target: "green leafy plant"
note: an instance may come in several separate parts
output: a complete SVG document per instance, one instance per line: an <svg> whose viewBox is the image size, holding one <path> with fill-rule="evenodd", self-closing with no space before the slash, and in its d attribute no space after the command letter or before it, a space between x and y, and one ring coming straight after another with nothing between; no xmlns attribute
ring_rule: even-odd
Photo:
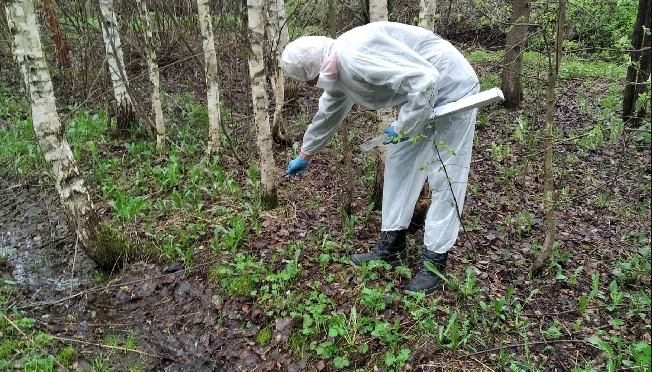
<svg viewBox="0 0 652 372"><path fill-rule="evenodd" d="M385 296L383 291L376 287L372 288L364 287L361 292L360 295L361 302L369 309L373 312L377 313L382 311L386 309Z"/></svg>
<svg viewBox="0 0 652 372"><path fill-rule="evenodd" d="M139 197L132 197L128 195L124 192L118 191L115 195L114 199L109 201L108 203L117 213L119 217L126 221L130 220L136 216L142 210L144 205L143 200Z"/></svg>
<svg viewBox="0 0 652 372"><path fill-rule="evenodd" d="M578 313L581 317L583 315L588 305L598 293L599 289L599 274L596 273L592 275L592 289L586 297L580 296L578 300Z"/></svg>

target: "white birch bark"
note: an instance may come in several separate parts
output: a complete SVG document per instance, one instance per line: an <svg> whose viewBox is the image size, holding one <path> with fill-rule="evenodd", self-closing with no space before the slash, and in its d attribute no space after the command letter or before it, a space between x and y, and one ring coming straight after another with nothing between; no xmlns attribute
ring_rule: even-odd
<svg viewBox="0 0 652 372"><path fill-rule="evenodd" d="M436 0L420 0L419 26L427 29L434 32L434 23L436 12Z"/></svg>
<svg viewBox="0 0 652 372"><path fill-rule="evenodd" d="M285 78L280 68L280 61L282 52L289 42L289 34L285 12L285 5L284 0L269 0L269 18L267 24L267 31L268 39L272 53L275 62L273 68L271 79L273 85L275 100L275 107L272 127L274 131L279 132L282 121L282 112L284 101Z"/></svg>
<svg viewBox="0 0 652 372"><path fill-rule="evenodd" d="M371 22L384 21L388 21L388 13L387 0L370 0L369 5L369 13Z"/></svg>
<svg viewBox="0 0 652 372"><path fill-rule="evenodd" d="M42 50L37 20L32 0L17 0L6 6L7 20L13 35L13 54L19 66L28 90L32 113L32 123L35 136L51 170L57 192L60 198L69 226L75 228L77 236L91 258L97 259L97 250L96 231L99 220L66 138L57 113L54 91L46 60Z"/></svg>
<svg viewBox="0 0 652 372"><path fill-rule="evenodd" d="M248 61L252 88L252 97L255 123L257 128L257 142L259 150L261 181L261 201L264 209L272 209L278 205L278 199L275 184L275 165L272 148L272 140L267 109L266 83L264 71L263 46L266 21L266 14L264 0L247 0L251 53Z"/></svg>
<svg viewBox="0 0 652 372"><path fill-rule="evenodd" d="M163 117L162 106L160 96L160 82L159 69L152 30L152 26L149 18L149 14L145 0L137 0L140 15L143 26L143 30L145 39L145 43L149 76L152 88L151 101L152 99L152 108L154 112L157 141L157 148L161 154L165 151L165 129Z"/></svg>
<svg viewBox="0 0 652 372"><path fill-rule="evenodd" d="M205 61L204 66L205 77L207 89L207 102L209 125L208 129L209 135L207 150L208 155L219 153L221 142L221 130L220 126L221 116L219 102L219 88L217 66L217 62L212 23L208 0L197 0L198 13Z"/></svg>
<svg viewBox="0 0 652 372"><path fill-rule="evenodd" d="M121 44L120 36L118 31L117 20L113 5L113 0L99 0L99 6L102 17L101 25L109 71L113 86L114 97L121 111L133 112L133 104L130 96L127 90L128 83L127 76L122 77L120 73L126 71L124 67L124 59Z"/></svg>

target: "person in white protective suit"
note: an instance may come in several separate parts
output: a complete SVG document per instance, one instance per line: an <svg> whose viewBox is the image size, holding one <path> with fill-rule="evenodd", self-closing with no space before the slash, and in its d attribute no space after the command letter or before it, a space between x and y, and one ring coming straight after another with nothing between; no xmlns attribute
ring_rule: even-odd
<svg viewBox="0 0 652 372"><path fill-rule="evenodd" d="M382 207L382 238L369 252L352 255L349 262L357 266L372 260L383 260L395 268L406 261L406 230L410 223L419 194L427 177L432 193L432 200L426 217L424 238L425 250L422 267L405 288L406 293L421 292L432 294L443 284L440 276L426 268L427 260L443 275L446 265L447 253L457 239L470 164L477 110L467 111L433 120L433 108L479 92L478 78L472 67L459 51L447 41L424 28L391 22L376 22L352 29L335 40L319 36L301 37L289 44L282 53L281 68L290 79L323 89L318 111L304 134L300 154L289 163L286 174L301 175L309 164L310 159L326 145L354 104L369 110L391 107L398 108L398 118L382 131L388 136Z"/></svg>

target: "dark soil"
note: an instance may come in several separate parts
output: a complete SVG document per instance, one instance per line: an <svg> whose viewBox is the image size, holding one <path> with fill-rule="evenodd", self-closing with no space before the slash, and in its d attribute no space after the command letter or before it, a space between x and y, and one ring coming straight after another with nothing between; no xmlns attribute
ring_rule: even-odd
<svg viewBox="0 0 652 372"><path fill-rule="evenodd" d="M305 371L325 368L322 363L292 356L286 342L297 324L288 318L270 318L249 299L226 296L206 280L206 274L216 258L201 252L188 272L181 263L167 264L131 261L122 271L103 275L94 271L92 263L77 245L74 234L66 224L53 187L40 185L37 179L0 180L0 249L11 252L6 263L0 263L0 278L18 282L20 290L11 303L37 320L38 327L83 351L75 368L89 371L92 359L111 352L105 336L115 334L121 347L111 354L111 370L125 370L134 364L151 371ZM514 125L519 112L501 112L502 117L494 117L486 127L478 127L478 141L469 181L478 191L466 193L465 218L478 218L481 228L461 235L449 257L450 274L463 278L466 266L472 268L485 292L477 296L487 302L504 294L510 284L524 296L537 287L540 292L524 311L540 320L539 329L546 329L554 319L573 323L576 298L591 289L588 279L573 287L553 279L553 272L542 278L528 278L527 267L516 262L530 260L532 236L543 236L541 208L542 181L529 172L517 183L500 182L501 173L487 152L492 142L504 143L499 125ZM262 234L248 238L240 250L265 255L300 240L309 240L318 225L333 237L343 234L341 205L345 192L343 157L330 148L311 162L307 176L291 179L283 174L290 154L286 146L275 146L278 174L279 198L285 209L261 217ZM649 220L632 222L612 211L594 208L586 195L572 190L573 208L559 212L558 231L561 250L572 252L566 267L584 266L584 279L597 272L607 284L617 259L634 254L621 240L631 232L644 230ZM621 142L594 154L592 163L581 165L595 168L594 179L573 179L573 174L559 175L560 185L574 185L589 182L615 189L629 202L650 197L622 190L635 190L642 174L650 174L646 151L639 157L623 157L615 164L612 156L628 150ZM224 72L221 83L223 99L234 115L248 116L250 104L246 61L239 56L236 46L225 39L221 49ZM205 98L203 80L192 60L162 69L163 88L170 93L193 92L199 101ZM596 357L600 352L579 342L553 343L548 364L549 370L568 370ZM433 345L423 344L413 350L412 362L425 370L437 370L436 360L457 360L461 369L483 370L480 364L448 351L433 355ZM344 312L359 300L350 297L356 286L356 273L348 266L333 263L328 270L348 278L342 286L325 284L318 290L338 300ZM557 105L556 120L562 128L589 122L572 100L577 89L570 81ZM535 217L528 239L519 240L514 229L497 230L496 226L515 205L532 212ZM317 92L300 86L289 98L288 115L314 112ZM372 213L365 227L356 231L352 241L358 249L373 245L380 235L378 214ZM311 258L320 253L308 250L302 252L303 275L297 290L310 291L311 274L322 270ZM356 180L352 214L365 215L369 189ZM583 327L586 336L609 322L594 308ZM417 226L412 237L410 269L418 268L418 245L422 232ZM382 316L391 322L404 316L406 310L391 304ZM545 345L538 329L531 330L531 351L541 351ZM454 306L456 300L449 290L436 295L439 306ZM650 331L640 328L622 329L622 336L638 339ZM270 328L271 340L263 346L255 340L260 330ZM515 165L529 154L514 152L504 165ZM138 340L137 350L123 350L131 334ZM356 146L375 134L371 129L355 137ZM104 201L96 201L106 220L112 217ZM247 129L232 128L236 137L247 138ZM619 177L613 176L618 168L636 170ZM169 60L182 59L183 50L166 56ZM318 206L305 202L316 195L322 199ZM290 132L294 141L300 143L302 131ZM397 276L392 283L399 287L405 285L405 279ZM354 156L354 168L361 172L361 158ZM529 168L539 169L537 158L528 163ZM369 360L353 360L351 364L362 366ZM352 116L364 119L364 113L358 109ZM487 350L498 344L491 340L486 340ZM294 191L288 192L287 183L294 183ZM378 285L390 282L387 278L380 279ZM645 287L649 282L631 284ZM235 162L227 154L226 161Z"/></svg>

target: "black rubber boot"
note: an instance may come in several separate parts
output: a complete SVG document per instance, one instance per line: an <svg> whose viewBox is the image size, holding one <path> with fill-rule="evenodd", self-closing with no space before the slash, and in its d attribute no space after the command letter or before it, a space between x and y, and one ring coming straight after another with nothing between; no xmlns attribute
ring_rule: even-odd
<svg viewBox="0 0 652 372"><path fill-rule="evenodd" d="M408 284L404 290L404 292L409 294L419 292L425 292L425 295L431 295L437 291L443 284L443 279L438 275L427 268L425 264L425 261L429 261L443 276L445 273L445 269L447 257L447 253L440 254L426 250L424 254L424 263L418 272Z"/></svg>
<svg viewBox="0 0 652 372"><path fill-rule="evenodd" d="M361 266L363 262L367 262L375 260L381 260L387 263L393 268L400 266L405 263L406 257L406 230L398 230L396 231L386 231L382 233L381 240L373 247L369 253L356 254L349 257L350 263L355 266Z"/></svg>

